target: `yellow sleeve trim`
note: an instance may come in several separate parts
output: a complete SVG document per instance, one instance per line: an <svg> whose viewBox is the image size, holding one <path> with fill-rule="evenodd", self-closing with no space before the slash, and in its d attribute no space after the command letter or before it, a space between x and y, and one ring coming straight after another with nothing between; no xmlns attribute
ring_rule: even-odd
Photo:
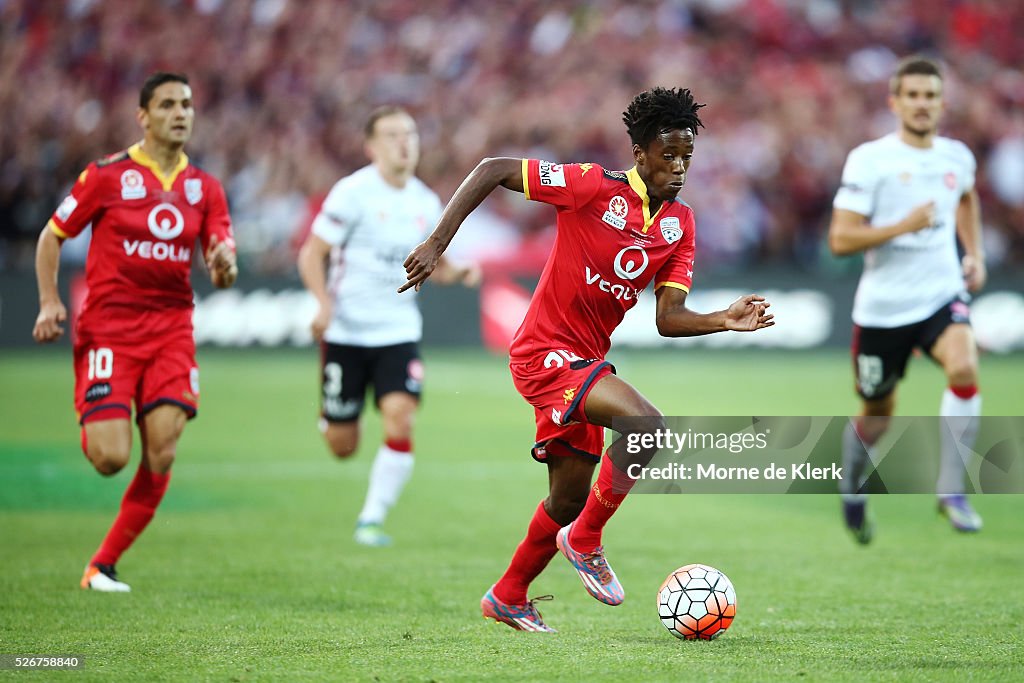
<svg viewBox="0 0 1024 683"><path fill-rule="evenodd" d="M666 281L656 284L654 289L656 290L662 287L670 287L682 290L687 293L689 293L689 287L675 282Z"/></svg>
<svg viewBox="0 0 1024 683"><path fill-rule="evenodd" d="M64 239L68 239L68 234L61 230L51 218L47 224L51 231L55 233L59 238Z"/></svg>
<svg viewBox="0 0 1024 683"><path fill-rule="evenodd" d="M528 170L529 160L525 158L521 160L522 162L523 189L526 199L531 199L529 186L528 175Z"/></svg>

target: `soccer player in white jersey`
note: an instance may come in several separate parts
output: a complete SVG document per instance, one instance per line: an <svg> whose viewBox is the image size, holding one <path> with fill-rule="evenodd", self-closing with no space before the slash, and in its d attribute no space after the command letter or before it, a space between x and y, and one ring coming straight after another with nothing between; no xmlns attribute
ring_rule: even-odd
<svg viewBox="0 0 1024 683"><path fill-rule="evenodd" d="M935 61L913 56L901 61L890 83L889 107L899 119L898 131L857 147L849 153L835 200L829 238L832 251L839 255L865 252L864 265L853 308L854 333L852 346L857 390L863 400L861 416L847 427L843 437L844 482L841 487L846 525L862 544L870 541L873 528L861 490L871 449L885 431L895 407L895 390L913 350L919 348L941 366L949 383L940 403L942 419L940 471L937 486L939 508L958 531L979 531L983 522L964 495L964 461L960 449L972 447L982 406L978 388L978 354L969 318L967 291L978 291L987 280L979 201L974 185L976 161L964 143L936 135L943 108L943 78ZM958 256L957 238L964 252Z"/></svg>
<svg viewBox="0 0 1024 683"><path fill-rule="evenodd" d="M365 128L365 151L371 163L337 182L326 198L298 258L298 270L305 285L316 298L320 307L310 326L314 339L322 344L322 432L331 451L341 459L355 454L360 440L360 418L368 386L372 386L385 433L370 474L369 489L356 526L355 540L363 545L380 546L391 544L382 527L388 511L396 502L413 469L413 425L424 375L418 347L423 323L414 297L398 296L397 287L406 281L403 262L407 254L420 243L439 218L442 206L438 196L413 174L419 158L419 139L415 122L405 110L389 106L372 111ZM471 286L480 277L477 267L459 268L445 263L439 283L461 282Z"/></svg>

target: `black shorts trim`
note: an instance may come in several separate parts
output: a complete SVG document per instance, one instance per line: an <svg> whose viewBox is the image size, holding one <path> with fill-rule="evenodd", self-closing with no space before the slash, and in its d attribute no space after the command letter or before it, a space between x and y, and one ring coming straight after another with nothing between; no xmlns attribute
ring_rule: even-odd
<svg viewBox="0 0 1024 683"><path fill-rule="evenodd" d="M571 420L573 414L592 384L596 379L599 372L605 367L610 367L613 374L617 374L614 367L609 361L602 361L598 362L596 360L586 361L588 363L593 363L597 362L597 364L589 374L575 397L564 414L562 420L563 424L568 424ZM581 366L586 368L586 365Z"/></svg>
<svg viewBox="0 0 1024 683"><path fill-rule="evenodd" d="M100 411L108 409L119 409L124 411L128 414L126 419L131 419L131 409L128 405L117 403L112 403L99 406L96 406L86 411L80 415L79 424L84 426L86 418Z"/></svg>
<svg viewBox="0 0 1024 683"><path fill-rule="evenodd" d="M564 440L556 438L545 442L537 442L531 449L531 456L535 461L546 465L549 459L548 457L542 458L538 456L538 451L542 449L546 450L552 444L556 444L560 447L563 447L571 453L562 455L556 454L551 454L555 457L564 457L564 455L575 455L583 458L596 464L600 462L601 456L576 448Z"/></svg>
<svg viewBox="0 0 1024 683"><path fill-rule="evenodd" d="M185 411L188 420L194 419L197 415L197 409L190 405L174 399L161 397L147 404L144 404L138 411L136 421L140 423L145 415L161 405L174 405L180 407Z"/></svg>

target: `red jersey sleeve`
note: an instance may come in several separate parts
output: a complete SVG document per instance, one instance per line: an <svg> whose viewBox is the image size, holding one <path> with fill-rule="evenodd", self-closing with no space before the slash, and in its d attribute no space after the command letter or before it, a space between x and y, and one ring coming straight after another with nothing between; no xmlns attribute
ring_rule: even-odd
<svg viewBox="0 0 1024 683"><path fill-rule="evenodd" d="M62 239L74 237L81 233L93 220L103 205L102 196L102 180L100 170L96 163L92 163L80 174L69 195L65 197L52 216L48 224L51 230Z"/></svg>
<svg viewBox="0 0 1024 683"><path fill-rule="evenodd" d="M692 281L695 250L695 224L692 211L687 211L683 220L682 235L672 254L655 275L654 282L655 291L664 286L674 287L689 292Z"/></svg>
<svg viewBox="0 0 1024 683"><path fill-rule="evenodd" d="M523 169L524 193L528 199L550 204L562 209L577 210L594 198L600 188L603 169L596 164L587 163L577 164L559 164L533 159L522 159Z"/></svg>
<svg viewBox="0 0 1024 683"><path fill-rule="evenodd" d="M203 253L205 255L211 243L211 237L216 236L218 243L228 243L231 249L235 250L232 225L228 209L226 197L221 183L211 176L207 176L206 181L209 186L208 190L209 194L207 201L205 214L200 233L200 237Z"/></svg>

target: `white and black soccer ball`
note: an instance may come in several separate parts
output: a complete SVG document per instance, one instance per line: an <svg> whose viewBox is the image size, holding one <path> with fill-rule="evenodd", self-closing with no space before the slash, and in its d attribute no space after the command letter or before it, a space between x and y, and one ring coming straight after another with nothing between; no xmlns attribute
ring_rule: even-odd
<svg viewBox="0 0 1024 683"><path fill-rule="evenodd" d="M737 605L736 592L731 582L723 572L704 564L688 564L672 572L663 583L658 594L658 604L659 616L664 626L677 638L691 640L695 639L710 640L719 636L729 627L735 618Z"/></svg>

